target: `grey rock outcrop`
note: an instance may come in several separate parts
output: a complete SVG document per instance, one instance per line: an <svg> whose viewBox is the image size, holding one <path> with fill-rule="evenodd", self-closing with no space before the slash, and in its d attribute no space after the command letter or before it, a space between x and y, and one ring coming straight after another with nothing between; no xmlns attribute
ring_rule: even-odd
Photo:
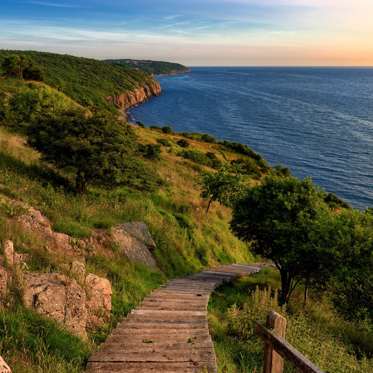
<svg viewBox="0 0 373 373"><path fill-rule="evenodd" d="M116 226L112 231L112 236L114 241L122 252L132 261L139 262L154 268L158 268L156 262L151 252L157 247L152 237L146 224L141 222L133 222L131 223L127 223Z"/></svg>

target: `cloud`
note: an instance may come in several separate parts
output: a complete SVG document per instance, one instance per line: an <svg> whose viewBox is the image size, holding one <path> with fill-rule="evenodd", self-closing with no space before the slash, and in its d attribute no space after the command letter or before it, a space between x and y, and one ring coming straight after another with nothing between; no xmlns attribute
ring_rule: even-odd
<svg viewBox="0 0 373 373"><path fill-rule="evenodd" d="M78 8L80 7L76 4L59 3L53 2L42 1L38 1L34 0L36 1L29 1L28 4L40 6L50 7L61 8Z"/></svg>

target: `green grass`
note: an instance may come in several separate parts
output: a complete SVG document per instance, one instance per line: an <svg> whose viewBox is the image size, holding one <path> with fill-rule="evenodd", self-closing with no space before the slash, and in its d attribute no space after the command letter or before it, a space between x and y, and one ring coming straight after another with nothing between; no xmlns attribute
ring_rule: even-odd
<svg viewBox="0 0 373 373"><path fill-rule="evenodd" d="M273 270L267 269L251 277L238 280L234 285L227 285L220 288L211 299L209 306L209 319L218 359L219 372L230 373L258 372L262 371L263 356L263 344L255 334L255 322L264 323L269 310L275 310L287 317L288 323L286 339L295 347L317 365L326 372L335 373L364 373L373 371L373 359L368 359L364 353L369 351L371 327L348 322L340 318L330 304L327 297L312 297L305 310L301 307L302 302L301 295L297 295L288 309L277 307L277 290L279 286L279 279L277 273ZM286 361L285 372L294 372L293 366ZM350 334L353 329L355 334Z"/></svg>
<svg viewBox="0 0 373 373"><path fill-rule="evenodd" d="M85 365L91 350L89 344L82 341L78 338L71 335L54 322L38 315L33 312L18 306L10 310L0 310L0 353L7 361L14 373L35 373L39 372L48 373L71 373L80 372Z"/></svg>

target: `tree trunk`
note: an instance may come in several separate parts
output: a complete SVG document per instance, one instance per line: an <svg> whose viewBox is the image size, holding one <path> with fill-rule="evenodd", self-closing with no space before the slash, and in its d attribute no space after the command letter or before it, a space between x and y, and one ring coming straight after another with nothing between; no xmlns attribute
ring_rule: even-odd
<svg viewBox="0 0 373 373"><path fill-rule="evenodd" d="M306 308L307 300L307 295L308 293L309 281L307 277L305 284L304 293L304 297L303 308Z"/></svg>
<svg viewBox="0 0 373 373"><path fill-rule="evenodd" d="M76 190L78 194L82 194L87 191L85 190L87 189L85 177L83 172L78 172L76 178Z"/></svg>
<svg viewBox="0 0 373 373"><path fill-rule="evenodd" d="M281 306L287 304L289 297L291 289L291 283L292 279L288 271L281 269L280 268L281 284L281 288L279 300L279 305Z"/></svg>
<svg viewBox="0 0 373 373"><path fill-rule="evenodd" d="M210 197L206 211L206 214L208 214L210 208L213 201L212 197L211 199Z"/></svg>

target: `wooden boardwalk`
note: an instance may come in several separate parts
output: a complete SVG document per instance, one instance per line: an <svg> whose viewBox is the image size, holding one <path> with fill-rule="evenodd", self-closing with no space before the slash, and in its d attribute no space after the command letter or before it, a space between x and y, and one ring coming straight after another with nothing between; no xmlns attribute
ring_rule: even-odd
<svg viewBox="0 0 373 373"><path fill-rule="evenodd" d="M166 285L152 292L150 296L146 297L140 306L129 314L127 318L116 328L97 353L93 354L89 360L87 372L94 373L124 372L129 373L172 373L217 372L217 366L213 343L208 329L207 308L210 294L218 286L239 276L252 274L259 270L259 266L237 265L226 265L184 278L172 280Z"/></svg>

